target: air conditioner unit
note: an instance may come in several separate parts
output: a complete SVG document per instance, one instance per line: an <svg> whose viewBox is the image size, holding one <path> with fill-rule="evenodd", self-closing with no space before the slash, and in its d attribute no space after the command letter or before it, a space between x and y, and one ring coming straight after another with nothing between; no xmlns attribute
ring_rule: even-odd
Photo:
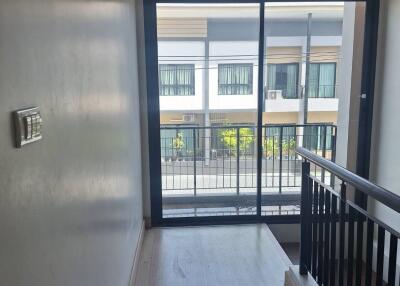
<svg viewBox="0 0 400 286"><path fill-rule="evenodd" d="M267 93L267 99L274 99L272 100L278 99L282 99L282 90L268 90Z"/></svg>
<svg viewBox="0 0 400 286"><path fill-rule="evenodd" d="M182 118L183 122L188 123L196 122L195 121L195 115L193 114L184 114Z"/></svg>

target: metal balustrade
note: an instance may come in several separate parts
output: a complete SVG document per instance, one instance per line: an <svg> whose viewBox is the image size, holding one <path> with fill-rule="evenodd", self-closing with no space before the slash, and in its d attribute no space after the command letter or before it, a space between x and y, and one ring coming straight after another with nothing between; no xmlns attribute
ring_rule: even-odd
<svg viewBox="0 0 400 286"><path fill-rule="evenodd" d="M253 125L231 125L205 127L183 125L177 126L161 126L161 142L162 192L164 205L172 205L176 208L190 205L195 206L209 207L218 203L219 207L245 204L244 195L251 202L255 201L257 186L257 128ZM295 124L272 124L262 126L262 164L261 177L262 205L284 206L289 205L299 205L299 196L301 184L301 159L295 152L297 146L304 146L330 160L335 160L336 126L322 123L301 125ZM329 179L321 168L313 168L314 174L324 181ZM255 206L255 202L247 204Z"/></svg>
<svg viewBox="0 0 400 286"><path fill-rule="evenodd" d="M400 196L380 187L336 164L304 148L297 148L297 154L303 158L302 167L301 212L301 236L300 259L300 273L304 275L310 272L319 285L387 285L395 285L396 273L397 246L400 233L374 216L367 210L354 203L347 197L349 189L356 190L376 201L399 213L400 209ZM340 183L339 191L320 180L310 173L311 165L316 165L335 176ZM390 237L388 246L389 254L387 271L384 275L384 254L386 242L385 236ZM373 242L375 233L377 237L377 250L373 249ZM387 277L386 282L383 277Z"/></svg>

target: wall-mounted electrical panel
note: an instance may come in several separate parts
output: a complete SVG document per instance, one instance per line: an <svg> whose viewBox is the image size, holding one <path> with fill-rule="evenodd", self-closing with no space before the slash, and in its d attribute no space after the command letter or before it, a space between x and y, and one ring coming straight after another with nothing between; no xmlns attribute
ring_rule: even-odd
<svg viewBox="0 0 400 286"><path fill-rule="evenodd" d="M16 147L21 148L22 146L42 139L42 120L40 112L38 107L34 107L32 108L24 109L13 112L14 123L15 127L15 134L16 138L15 139Z"/></svg>

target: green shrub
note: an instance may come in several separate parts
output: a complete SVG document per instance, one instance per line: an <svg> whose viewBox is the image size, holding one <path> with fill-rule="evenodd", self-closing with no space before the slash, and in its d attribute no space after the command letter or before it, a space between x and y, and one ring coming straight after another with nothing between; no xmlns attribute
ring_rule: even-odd
<svg viewBox="0 0 400 286"><path fill-rule="evenodd" d="M243 153L249 150L250 146L253 144L254 140L254 136L253 131L249 128L240 128L238 129L231 128L227 129L224 129L219 132L219 137L225 148L229 149L229 154L237 156L237 147L238 142L237 137L237 130L239 130L239 153Z"/></svg>

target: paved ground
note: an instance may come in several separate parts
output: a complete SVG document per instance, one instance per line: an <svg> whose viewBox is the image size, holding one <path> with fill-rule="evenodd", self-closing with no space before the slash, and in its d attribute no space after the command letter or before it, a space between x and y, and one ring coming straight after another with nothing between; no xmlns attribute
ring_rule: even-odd
<svg viewBox="0 0 400 286"><path fill-rule="evenodd" d="M222 206L199 207L195 205L176 206L174 205L164 205L163 210L163 217L183 217L206 216L256 215L256 202L244 199L243 202L235 206L229 204ZM237 194L236 182L237 178L236 175L198 175L196 178L196 195ZM296 192L300 192L301 182L301 178L300 174L290 173L282 173L281 188L279 188L279 177L277 173L267 173L262 176L262 193ZM162 175L163 197L174 196L194 196L194 176L193 175L168 176ZM278 215L299 214L299 204L294 205L286 205L262 206L262 215ZM256 173L250 174L241 174L239 177L239 193L256 194ZM325 182L330 182L329 174L327 173ZM314 175L321 179L321 173L317 172Z"/></svg>

